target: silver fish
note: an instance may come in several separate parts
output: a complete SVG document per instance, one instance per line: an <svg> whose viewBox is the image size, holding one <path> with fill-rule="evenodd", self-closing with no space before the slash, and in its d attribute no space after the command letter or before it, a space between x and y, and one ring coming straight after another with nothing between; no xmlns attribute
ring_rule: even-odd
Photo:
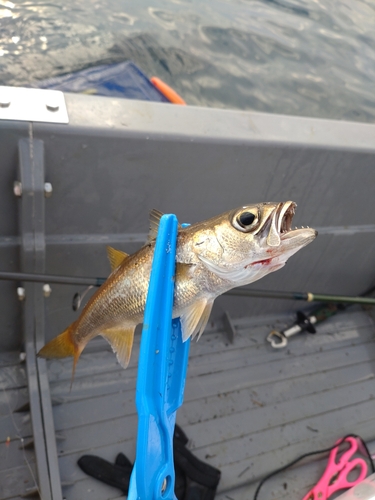
<svg viewBox="0 0 375 500"><path fill-rule="evenodd" d="M279 203L261 203L238 208L185 228L179 227L176 254L176 267L173 316L181 318L183 340L202 334L209 318L213 303L216 297L233 288L251 283L283 267L290 256L314 240L318 232L310 228L291 229L291 224L295 211L296 204L291 201ZM49 358L74 357L73 373L79 357L87 343L97 335L101 335L109 342L123 367L127 366L130 358L135 328L143 319L156 238L161 213L153 209L151 213L150 239L147 244L131 256L108 246L108 253L112 268L112 272L106 281L91 298L82 311L80 317L63 332L44 346L37 355Z"/></svg>

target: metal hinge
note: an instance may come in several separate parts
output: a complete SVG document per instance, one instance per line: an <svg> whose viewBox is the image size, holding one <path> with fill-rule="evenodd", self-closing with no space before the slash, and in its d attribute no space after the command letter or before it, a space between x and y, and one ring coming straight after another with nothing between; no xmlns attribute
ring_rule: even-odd
<svg viewBox="0 0 375 500"><path fill-rule="evenodd" d="M65 124L69 123L69 119L63 92L54 90L37 89L17 87L0 86L0 119L5 120L10 120Z"/></svg>

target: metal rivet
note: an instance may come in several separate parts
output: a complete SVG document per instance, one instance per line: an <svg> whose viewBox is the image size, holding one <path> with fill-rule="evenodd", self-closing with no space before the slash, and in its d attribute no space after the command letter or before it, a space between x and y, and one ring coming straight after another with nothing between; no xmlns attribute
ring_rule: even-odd
<svg viewBox="0 0 375 500"><path fill-rule="evenodd" d="M44 189L45 197L49 198L52 194L53 190L52 184L48 182L47 181L44 185Z"/></svg>
<svg viewBox="0 0 375 500"><path fill-rule="evenodd" d="M13 191L15 195L15 196L20 197L22 196L22 183L19 181L14 181L13 187Z"/></svg>
<svg viewBox="0 0 375 500"><path fill-rule="evenodd" d="M52 290L49 284L44 284L43 287L43 291L44 297L48 298L51 294Z"/></svg>
<svg viewBox="0 0 375 500"><path fill-rule="evenodd" d="M48 102L50 103L46 103L46 106L47 110L52 111L50 112L55 112L59 110L59 104L56 102Z"/></svg>
<svg viewBox="0 0 375 500"><path fill-rule="evenodd" d="M21 287L18 287L17 290L17 295L19 300L21 301L25 299L25 288Z"/></svg>
<svg viewBox="0 0 375 500"><path fill-rule="evenodd" d="M1 98L0 99L0 107L2 108L6 108L10 106L11 102L9 98L3 97Z"/></svg>

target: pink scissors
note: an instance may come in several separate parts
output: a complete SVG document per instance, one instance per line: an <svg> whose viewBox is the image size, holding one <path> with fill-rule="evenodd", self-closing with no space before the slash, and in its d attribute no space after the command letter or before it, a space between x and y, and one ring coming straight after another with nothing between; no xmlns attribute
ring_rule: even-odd
<svg viewBox="0 0 375 500"><path fill-rule="evenodd" d="M341 489L351 488L365 479L368 474L368 466L365 460L361 458L352 458L359 449L357 438L351 437L347 437L343 440L341 439L336 442L337 446L330 452L327 468L321 478L314 488L313 487L302 500L326 500L335 492ZM349 449L344 452L337 460L337 456L340 450L340 445L346 442L350 444ZM348 479L350 472L356 469L359 471L358 477L349 481Z"/></svg>

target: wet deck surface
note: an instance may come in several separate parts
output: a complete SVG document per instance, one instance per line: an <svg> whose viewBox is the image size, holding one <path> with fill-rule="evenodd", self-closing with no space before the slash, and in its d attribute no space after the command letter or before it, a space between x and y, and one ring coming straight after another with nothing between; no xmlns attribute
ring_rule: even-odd
<svg viewBox="0 0 375 500"><path fill-rule="evenodd" d="M358 433L375 449L375 361L374 322L365 311L351 311L337 315L320 326L316 336L306 334L293 338L286 349L274 350L264 339L276 322L270 319L237 322L237 336L231 345L223 332L207 332L198 343L192 343L184 404L178 413L177 421L190 439L189 448L201 459L219 468L222 472L217 499L222 500L250 500L260 478L304 453L333 445L336 439L350 433ZM122 498L121 492L86 476L76 464L78 458L88 452L112 461L120 451L134 461L136 428L137 423L134 400L139 341L137 336L130 366L126 371L119 366L109 346L101 340L92 343L79 361L72 391L70 391L71 359L48 362L63 493L67 500L87 499L100 500ZM0 499L17 499L34 487L35 462L32 448L21 446L30 440L31 429L29 412L23 406L27 401L25 369L16 352L0 357ZM258 500L273 498L300 500L319 478L325 466L325 460L315 460L277 476L263 487Z"/></svg>

